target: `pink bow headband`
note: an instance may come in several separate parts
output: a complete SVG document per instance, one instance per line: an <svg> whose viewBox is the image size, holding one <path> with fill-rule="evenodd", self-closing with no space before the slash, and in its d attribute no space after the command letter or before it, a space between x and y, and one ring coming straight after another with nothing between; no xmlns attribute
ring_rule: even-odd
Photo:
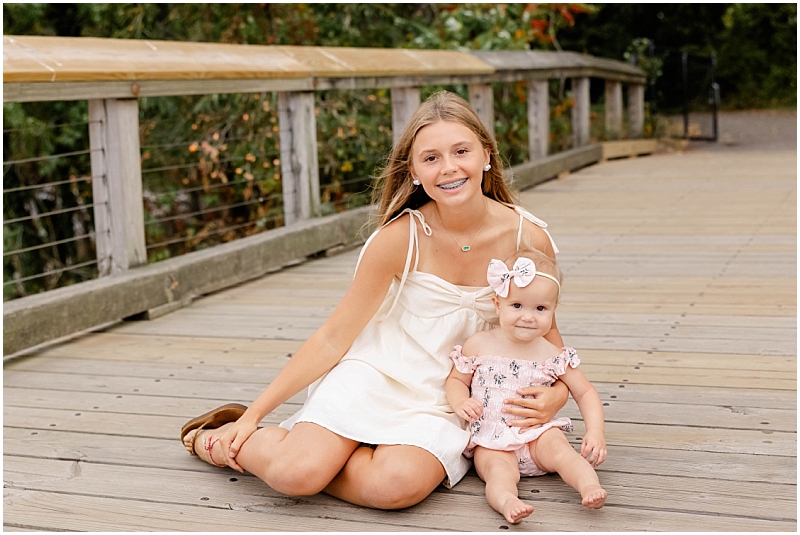
<svg viewBox="0 0 800 535"><path fill-rule="evenodd" d="M489 285L495 292L499 296L504 298L508 296L510 280L513 279L516 286L522 288L530 284L536 275L539 275L554 281L558 287L560 298L560 284L556 278L551 275L536 270L534 262L530 259L523 257L519 257L516 261L512 270L509 270L505 263L496 259L491 259L487 272L487 278Z"/></svg>

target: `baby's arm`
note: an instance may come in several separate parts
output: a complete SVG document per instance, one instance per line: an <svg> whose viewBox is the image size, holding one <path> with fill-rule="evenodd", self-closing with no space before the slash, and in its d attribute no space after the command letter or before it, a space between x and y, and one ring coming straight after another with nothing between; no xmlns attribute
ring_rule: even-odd
<svg viewBox="0 0 800 535"><path fill-rule="evenodd" d="M586 432L582 442L580 454L584 457L594 466L598 466L604 462L607 452L604 434L604 413L599 395L594 387L579 369L567 366L567 370L560 378L568 387L579 408L585 422Z"/></svg>
<svg viewBox="0 0 800 535"><path fill-rule="evenodd" d="M446 381L446 395L447 399L457 416L469 422L476 420L480 417L483 411L483 407L481 403L470 396L470 389L473 373L463 373L458 371L454 364ZM467 349L471 349L470 339L468 339L462 348L462 355Z"/></svg>

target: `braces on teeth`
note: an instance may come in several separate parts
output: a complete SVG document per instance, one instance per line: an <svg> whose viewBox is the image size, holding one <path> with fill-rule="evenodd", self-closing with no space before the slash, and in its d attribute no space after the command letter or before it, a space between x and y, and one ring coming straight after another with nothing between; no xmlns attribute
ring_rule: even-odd
<svg viewBox="0 0 800 535"><path fill-rule="evenodd" d="M459 186L466 182L467 179L465 178L452 183L445 185L444 185L437 186L443 189L454 189Z"/></svg>

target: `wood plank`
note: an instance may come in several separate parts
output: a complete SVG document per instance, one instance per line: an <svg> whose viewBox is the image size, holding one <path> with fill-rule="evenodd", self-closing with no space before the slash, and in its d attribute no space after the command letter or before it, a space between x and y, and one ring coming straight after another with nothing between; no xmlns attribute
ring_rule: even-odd
<svg viewBox="0 0 800 535"><path fill-rule="evenodd" d="M77 357L99 361L133 361L143 363L193 364L211 362L218 359L229 366L244 367L268 367L294 353L302 345L303 341L242 338L184 337L176 336L147 336L110 332L83 337L73 342L46 348L31 355L37 358L66 358ZM9 366L17 367L29 359L15 359Z"/></svg>
<svg viewBox="0 0 800 535"><path fill-rule="evenodd" d="M113 375L89 375L7 370L3 377L7 388L18 386L55 390L147 395L192 397L225 399L239 392L260 392L278 372L274 369L260 369L257 374L247 373L248 381L237 380L222 382L217 374L219 368L209 364L200 364L210 372L195 374L194 367L186 367L186 376L179 378L183 371L176 368L172 373L168 367L148 376L130 377L120 377ZM682 385L639 384L624 379L612 383L596 382L595 387L603 398L636 400L640 402L651 401L662 403L674 403L678 400L689 400L695 405L747 406L777 408L796 408L796 392L775 390L771 392L752 388L707 388Z"/></svg>
<svg viewBox="0 0 800 535"><path fill-rule="evenodd" d="M442 74L491 75L496 69L474 55L450 50L414 50L370 48L298 46L276 46L228 44L126 39L82 38L43 36L5 36L6 63L4 67L4 81L9 82L39 82L53 85L57 82L74 82L179 80L187 84L194 80L225 80L232 86L237 79L272 79L419 76ZM617 61L601 60L602 68L630 76L641 76L641 72ZM548 58L556 67L573 65L571 53L558 53ZM592 58L583 60L588 66L596 63ZM113 60L99 51L113 56ZM36 58L44 58L45 63Z"/></svg>
<svg viewBox="0 0 800 535"><path fill-rule="evenodd" d="M266 531L357 531L374 532L375 523L353 522L321 517L306 517L281 514L271 514L264 511L255 514L242 510L237 511L226 508L201 507L169 503L165 504L144 500L119 500L103 497L4 489L4 524L41 530L76 531L183 531L192 526L202 526L205 531ZM380 528L387 531L419 531L407 526L394 526L388 522Z"/></svg>
<svg viewBox="0 0 800 535"><path fill-rule="evenodd" d="M469 103L480 119L492 139L495 137L495 120L493 91L491 83L480 83L478 84L469 84L468 89Z"/></svg>
<svg viewBox="0 0 800 535"><path fill-rule="evenodd" d="M797 347L789 341L783 341L772 343L754 341L749 343L744 343L722 339L708 340L674 339L670 338L629 337L612 339L605 336L582 336L564 332L565 342L574 347L579 348L660 351L673 352L680 351L696 353L737 353L744 354L763 353L771 355L794 355Z"/></svg>
<svg viewBox="0 0 800 535"><path fill-rule="evenodd" d="M278 108L280 135L281 181L283 197L285 225L291 225L295 222L321 216L320 201L318 153L316 134L316 122L314 96L314 92L287 92L278 94Z"/></svg>
<svg viewBox="0 0 800 535"><path fill-rule="evenodd" d="M533 161L546 157L549 151L549 135L550 131L549 110L549 90L548 81L543 81L529 80L527 83L527 109L529 144L529 160Z"/></svg>
<svg viewBox="0 0 800 535"><path fill-rule="evenodd" d="M791 457L796 455L796 433L764 430L726 429L723 434L718 428L607 422L605 428L607 442L610 446L623 445L665 449L680 449L698 451ZM126 436L147 436L155 438L168 438L176 436L186 418L177 416L90 412L69 410L10 407L4 407L4 426L31 429L50 429L55 427L60 430ZM263 421L265 425L276 425L282 420L280 413L267 415ZM585 430L582 421L574 420L575 432L569 435L575 441Z"/></svg>
<svg viewBox="0 0 800 535"><path fill-rule="evenodd" d="M220 488L220 481L228 472L186 472L183 478L171 477L170 472L163 469L107 465L82 462L6 457L11 467L7 471L5 487L35 491L66 492L126 499L139 499L143 496L162 503L197 504L199 498L206 497L204 507L244 509L254 506L263 508L292 506L293 499L274 491L255 477L238 475ZM641 508L734 516L740 516L749 508L754 508L748 516L777 521L796 521L796 485L785 485L777 496L770 491L775 489L769 484L739 482L733 490L730 483L711 480L695 481L687 487L685 479L668 476L649 476L600 472L602 484L609 492L608 506L629 506ZM548 507L549 502L575 503L579 494L554 475L541 478L524 478L520 484L520 494L535 506ZM375 511L364 512L346 503L323 496L305 498L317 509L324 507L329 515L341 520L380 521L386 513ZM473 472L440 500L452 502L451 496L483 498L485 485ZM402 514L403 524L421 527L430 526L430 520L420 523L421 514ZM671 498L668 502L662 498L667 492ZM307 510L305 514L319 514L314 510ZM211 488L219 488L218 492L207 492ZM120 486L117 481L126 481L126 485ZM155 487L153 481L164 482Z"/></svg>
<svg viewBox="0 0 800 535"><path fill-rule="evenodd" d="M34 526L41 529L54 528L74 530L80 527L93 531L181 530L188 523L204 526L206 531L228 531L232 526L241 531L375 531L377 525L384 531L449 531L458 526L465 530L480 529L487 532L486 521L480 522L487 514L497 515L478 499L460 499L454 495L447 496L446 503L461 506L456 510L434 506L438 500L436 494L410 511L421 515L420 509L431 508L426 517L441 527L415 528L397 523L403 512L377 512L388 521L379 524L374 521L367 523L303 516L304 500L296 500L298 508L251 508L247 511L90 497L33 491L5 490L4 521L12 525ZM652 529L653 525L702 526L709 530L791 531L796 523L741 517L731 518L675 512L649 511L607 507L600 511L590 511L575 505L552 502L541 508L539 514L528 518L520 525L510 526L497 517L492 525L493 530L503 526L510 531L554 531L563 528L563 518L569 516L573 529L615 531Z"/></svg>
<svg viewBox="0 0 800 535"><path fill-rule="evenodd" d="M180 380L216 380L252 382L257 378L265 384L273 379L290 358L288 354L259 358L249 366L233 367L227 360L221 361L214 356L195 352L197 366L186 366L153 361L147 368L143 368L139 360L129 361L118 360L101 368L97 368L97 360L66 357L41 357L22 361L7 369L9 373L21 372L58 373L105 376L122 375L129 377L143 377ZM675 363L688 359L698 360L696 355L684 355L683 359L663 357L656 352L651 352L655 357L639 352L638 357L623 360L612 358L587 358L581 353L582 369L597 382L622 382L660 384L673 384L687 373L676 369ZM737 385L752 386L754 371L751 364L743 368L725 367L723 358L716 358L716 365L712 362L701 368L702 362L690 367L693 378L686 382L700 385L733 387ZM790 389L795 381L793 377L786 377L786 373L795 374L795 362L780 362L773 371L766 368L757 375L759 380L776 388ZM264 368L265 372L253 372L253 368ZM770 357L783 361L786 357ZM8 382L8 386L14 386L16 382Z"/></svg>
<svg viewBox="0 0 800 535"><path fill-rule="evenodd" d="M605 106L604 110L605 114L605 130L610 140L619 139L622 129L622 121L623 117L622 104L622 83L614 81L605 81L605 100L604 102ZM604 159L609 158L608 154L609 144L604 145ZM631 154L625 154L626 157Z"/></svg>
<svg viewBox="0 0 800 535"><path fill-rule="evenodd" d="M175 434L174 438L154 438L137 436L93 435L93 440L87 440L87 434L82 432L49 429L35 430L22 428L6 427L4 431L4 454L52 459L77 460L94 463L157 467L185 471L219 472L219 470L188 455ZM705 480L710 479L735 482L740 481L787 485L795 484L797 479L797 467L795 459L788 457L651 448L645 448L618 444L611 449L612 454L600 469L606 473L612 472L661 475Z"/></svg>
<svg viewBox="0 0 800 535"><path fill-rule="evenodd" d="M736 406L700 405L680 403L665 404L640 401L633 403L610 398L606 391L602 393L606 421L625 423L702 426L718 429L741 429L796 432L796 409L788 404L783 409ZM224 402L205 399L181 397L137 395L118 395L113 393L24 388L5 387L3 404L8 407L54 409L88 412L142 414L180 416L187 420ZM280 419L288 418L297 410L305 397L300 394L274 411L273 415ZM574 401L570 400L560 414L576 420L582 419ZM253 400L245 399L230 399L248 405Z"/></svg>
<svg viewBox="0 0 800 535"><path fill-rule="evenodd" d="M701 303L693 303L688 306L684 304L662 304L657 302L649 303L611 303L605 302L585 303L578 305L571 305L565 304L561 305L560 311L570 306L569 310L575 310L580 309L580 311L601 313L611 308L620 312L645 314L654 313L687 314L730 316L737 315L732 306L720 305L708 305ZM796 306L753 306L749 307L751 312L755 315L763 317L775 317L796 318Z"/></svg>

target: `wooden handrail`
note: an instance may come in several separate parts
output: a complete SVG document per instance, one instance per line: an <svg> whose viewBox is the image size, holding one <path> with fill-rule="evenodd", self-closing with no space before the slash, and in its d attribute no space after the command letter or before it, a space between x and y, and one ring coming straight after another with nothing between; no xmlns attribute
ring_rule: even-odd
<svg viewBox="0 0 800 535"><path fill-rule="evenodd" d="M634 84L645 84L644 72L626 63L570 52L528 51L470 52L435 50L243 45L209 43L38 36L4 36L4 102L11 102L111 98L264 91L307 91L327 89L358 89L463 83L470 84L498 81L533 80L568 77L597 77Z"/></svg>

